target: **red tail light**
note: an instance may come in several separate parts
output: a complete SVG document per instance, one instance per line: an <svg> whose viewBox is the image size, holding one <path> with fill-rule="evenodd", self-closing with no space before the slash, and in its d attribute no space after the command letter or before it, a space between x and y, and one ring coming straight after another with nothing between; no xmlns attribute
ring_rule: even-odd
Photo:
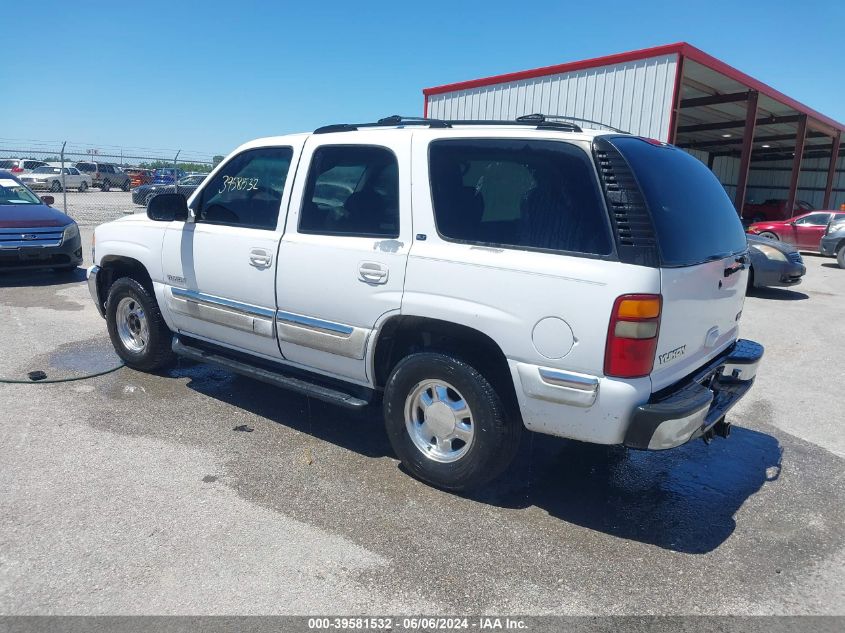
<svg viewBox="0 0 845 633"><path fill-rule="evenodd" d="M624 378L635 378L649 375L653 368L658 339L662 301L661 295L651 294L632 294L619 296L614 303L607 335L604 373L608 376Z"/></svg>
<svg viewBox="0 0 845 633"><path fill-rule="evenodd" d="M12 172L10 173L21 173L25 170L24 169L18 166L17 167L13 167L10 171Z"/></svg>

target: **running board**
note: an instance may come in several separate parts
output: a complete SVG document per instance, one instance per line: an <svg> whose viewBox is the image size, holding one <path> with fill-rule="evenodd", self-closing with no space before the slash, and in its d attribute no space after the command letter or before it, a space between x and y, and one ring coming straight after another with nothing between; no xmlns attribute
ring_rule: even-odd
<svg viewBox="0 0 845 633"><path fill-rule="evenodd" d="M368 405L367 401L332 388L275 371L256 366L216 353L187 345L174 337L172 345L173 352L179 356L203 363L211 363L236 373L329 403L351 409L359 409Z"/></svg>

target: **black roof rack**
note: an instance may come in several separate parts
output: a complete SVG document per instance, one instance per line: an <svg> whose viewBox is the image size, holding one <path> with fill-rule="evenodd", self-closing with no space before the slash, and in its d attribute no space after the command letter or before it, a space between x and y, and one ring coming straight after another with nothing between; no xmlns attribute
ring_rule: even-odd
<svg viewBox="0 0 845 633"><path fill-rule="evenodd" d="M407 117L399 115L394 115L380 119L376 122L356 124L334 124L321 127L314 130L314 134L353 131L363 128L393 126L419 125L428 126L432 128L450 128L456 125L519 125L532 126L538 129L551 129L581 132L582 130L577 124L565 121L554 121L541 114L533 114L519 117L515 120L447 120L417 117Z"/></svg>
<svg viewBox="0 0 845 633"><path fill-rule="evenodd" d="M569 121L588 124L602 127L614 132L625 134L632 134L631 132L617 128L601 122L593 120L582 118L563 115L543 115L547 120L549 119L557 121Z"/></svg>

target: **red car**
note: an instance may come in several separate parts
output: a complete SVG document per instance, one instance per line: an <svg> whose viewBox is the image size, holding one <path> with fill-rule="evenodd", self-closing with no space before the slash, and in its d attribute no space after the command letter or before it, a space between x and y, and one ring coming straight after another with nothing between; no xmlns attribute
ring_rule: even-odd
<svg viewBox="0 0 845 633"><path fill-rule="evenodd" d="M818 251L820 242L831 219L835 222L845 220L845 211L826 210L824 211L814 211L796 216L788 220L771 222L759 222L752 224L747 228L747 232L759 236L782 241L794 245L798 250L813 251Z"/></svg>
<svg viewBox="0 0 845 633"><path fill-rule="evenodd" d="M757 223L765 221L789 221L788 218L800 214L806 213L815 210L812 205L804 201L796 200L791 211L787 211L787 200L783 199L769 199L761 203L748 203L743 206L742 219L748 222Z"/></svg>

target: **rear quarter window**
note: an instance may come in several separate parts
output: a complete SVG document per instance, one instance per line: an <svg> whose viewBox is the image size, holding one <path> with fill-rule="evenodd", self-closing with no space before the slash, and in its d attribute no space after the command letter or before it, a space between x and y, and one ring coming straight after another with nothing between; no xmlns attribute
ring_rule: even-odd
<svg viewBox="0 0 845 633"><path fill-rule="evenodd" d="M431 142L429 150L430 176L435 219L439 235L448 240L530 250L554 251L607 257L613 251L607 215L590 156L580 148L567 142L512 139L450 139Z"/></svg>
<svg viewBox="0 0 845 633"><path fill-rule="evenodd" d="M671 267L688 266L741 253L747 249L746 237L738 214L720 182L704 164L682 150L668 145L658 145L637 137L614 137L609 140L619 151L629 164L645 199L655 229L662 265Z"/></svg>

